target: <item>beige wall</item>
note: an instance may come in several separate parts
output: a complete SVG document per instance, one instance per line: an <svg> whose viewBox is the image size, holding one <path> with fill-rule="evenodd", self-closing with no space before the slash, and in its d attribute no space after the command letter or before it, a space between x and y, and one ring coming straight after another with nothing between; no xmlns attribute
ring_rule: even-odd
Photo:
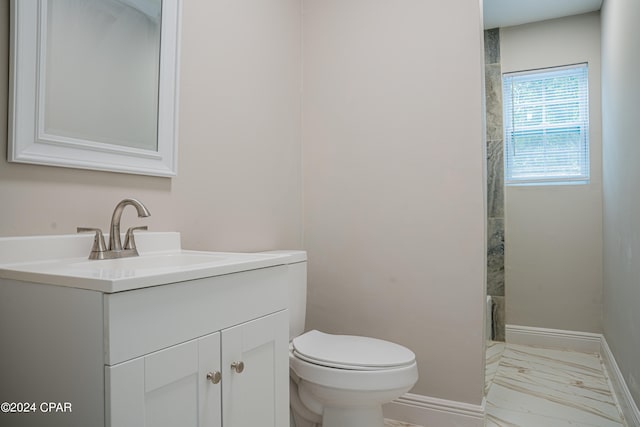
<svg viewBox="0 0 640 427"><path fill-rule="evenodd" d="M505 198L505 236L506 324L600 333L602 329L602 164L600 80L600 18L598 12L572 17L501 29L502 73L585 62L589 62L590 130L591 182L587 185L531 186L507 186Z"/></svg>
<svg viewBox="0 0 640 427"><path fill-rule="evenodd" d="M172 179L6 163L6 124L9 12L9 0L0 0L0 83L0 161L0 236L73 233L76 226L97 226L107 230L112 210L118 201L126 197L136 197L143 201L152 213L151 219L138 220L132 212L125 212L123 227L138 223L148 224L151 230L180 230L183 234L183 246L196 249L231 250L257 250L275 248L297 248L302 246L302 193L300 131L301 100L300 5L298 0L258 0L247 2L183 1L183 12L179 152L179 175Z"/></svg>
<svg viewBox="0 0 640 427"><path fill-rule="evenodd" d="M108 226L112 209L121 197L139 197L153 214L145 223L153 230L180 230L186 247L219 250L252 250L302 247L302 220L306 220L305 243L310 259L309 326L332 332L358 333L393 340L411 347L418 355L421 378L416 393L480 405L483 394L484 361L483 340L485 237L481 12L479 2L441 2L369 0L256 0L249 2L185 1L182 39L179 177L168 179L15 164L0 160L0 236L71 233L77 225ZM0 0L0 81L7 81L8 0ZM304 7L305 97L304 162L301 158L301 3ZM5 148L6 87L0 84L0 142ZM143 222L127 211L122 226ZM305 215L302 211L302 183L305 187Z"/></svg>
<svg viewBox="0 0 640 427"><path fill-rule="evenodd" d="M309 254L309 297L307 327L337 333L366 335L395 341L411 348L418 357L420 379L413 393L476 404L481 404L484 372L483 321L485 286L485 235L486 209L484 204L482 32L480 2L442 2L370 0L308 0L304 3L304 127L305 246Z"/></svg>
<svg viewBox="0 0 640 427"><path fill-rule="evenodd" d="M638 133L640 113L640 86L638 82L638 70L640 66L640 27L640 3L636 0L605 0L602 12L602 76L603 98L604 238L604 334L636 403L640 407L640 363L638 363L640 351L640 311L637 306L640 301L640 202L640 147Z"/></svg>

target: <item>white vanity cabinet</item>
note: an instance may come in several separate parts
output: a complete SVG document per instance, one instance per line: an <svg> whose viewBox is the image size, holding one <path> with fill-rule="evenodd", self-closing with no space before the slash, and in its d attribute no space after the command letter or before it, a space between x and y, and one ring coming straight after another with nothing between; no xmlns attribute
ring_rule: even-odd
<svg viewBox="0 0 640 427"><path fill-rule="evenodd" d="M221 427L221 383L213 384L206 379L207 372L220 372L220 333L215 333L205 337L174 346L118 365L105 367L107 425L139 427L148 426L202 426Z"/></svg>
<svg viewBox="0 0 640 427"><path fill-rule="evenodd" d="M280 332L288 327L288 319L286 310L276 313L245 323L123 363L105 368L107 399L106 411L108 419L107 425L123 427L155 426L159 427L186 426L200 427L286 426L288 422L288 381L283 381L288 373L288 361L278 356L287 349L287 337Z"/></svg>
<svg viewBox="0 0 640 427"><path fill-rule="evenodd" d="M111 293L71 287L0 278L0 356L0 402L70 402L72 412L60 413L0 414L0 426L131 427L154 426L197 427L245 427L250 426L285 427L289 425L287 265L273 266ZM220 381L215 384L206 375L220 372ZM245 369L237 368L240 361Z"/></svg>

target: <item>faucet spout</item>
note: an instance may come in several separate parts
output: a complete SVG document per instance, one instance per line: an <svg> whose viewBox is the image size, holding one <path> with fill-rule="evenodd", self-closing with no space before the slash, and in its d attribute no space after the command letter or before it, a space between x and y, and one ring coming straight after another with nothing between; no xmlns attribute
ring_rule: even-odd
<svg viewBox="0 0 640 427"><path fill-rule="evenodd" d="M149 217L150 214L146 207L139 201L135 199L124 199L117 204L113 213L110 227L109 244L109 250L118 252L123 250L120 232L120 225L122 213L125 207L129 205L133 206L137 209L138 217Z"/></svg>

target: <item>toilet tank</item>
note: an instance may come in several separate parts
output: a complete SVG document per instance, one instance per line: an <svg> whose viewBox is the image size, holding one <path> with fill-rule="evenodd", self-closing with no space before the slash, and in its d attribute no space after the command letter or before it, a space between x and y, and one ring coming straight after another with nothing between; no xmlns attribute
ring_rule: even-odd
<svg viewBox="0 0 640 427"><path fill-rule="evenodd" d="M291 256L287 267L288 295L289 299L288 305L290 323L289 328L289 340L304 333L306 313L307 291L307 256L306 251L294 250L279 250L277 251L269 251L264 253L270 253L287 254Z"/></svg>

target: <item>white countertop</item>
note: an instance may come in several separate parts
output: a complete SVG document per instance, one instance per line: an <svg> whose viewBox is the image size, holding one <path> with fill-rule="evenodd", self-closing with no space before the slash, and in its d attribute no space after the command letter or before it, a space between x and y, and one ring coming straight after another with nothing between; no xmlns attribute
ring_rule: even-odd
<svg viewBox="0 0 640 427"><path fill-rule="evenodd" d="M136 242L141 256L107 260L87 260L93 240L92 235L74 235L19 237L0 238L0 278L78 288L108 293L118 292L197 279L286 264L298 261L298 257L289 253L246 253L212 252L183 250L180 246L180 234L172 232L149 232L136 235Z"/></svg>

